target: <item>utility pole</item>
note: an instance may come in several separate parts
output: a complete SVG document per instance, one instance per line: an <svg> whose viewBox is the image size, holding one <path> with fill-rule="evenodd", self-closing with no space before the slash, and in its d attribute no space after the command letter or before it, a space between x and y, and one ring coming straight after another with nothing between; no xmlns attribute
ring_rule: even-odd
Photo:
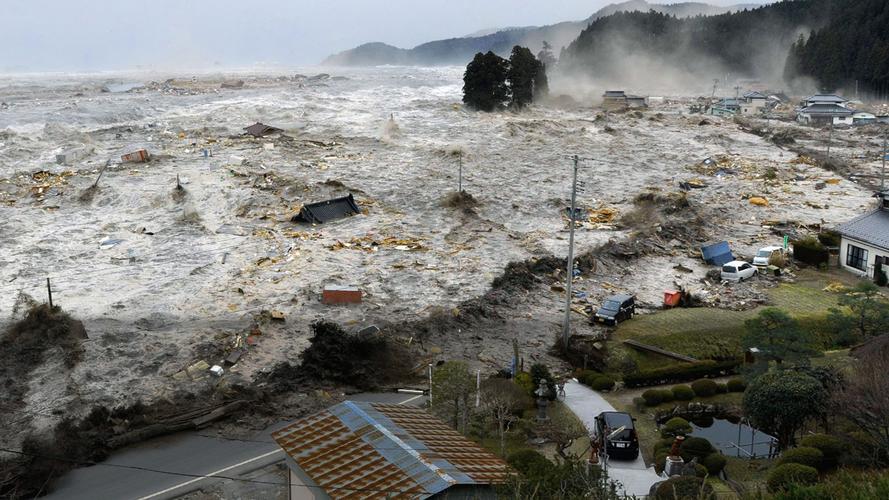
<svg viewBox="0 0 889 500"><path fill-rule="evenodd" d="M572 285L574 266L574 244L575 222L576 203L577 181L578 165L579 159L577 155L573 156L573 176L570 212L569 216L570 220L570 227L569 246L567 262L566 291L566 308L562 335L563 347L567 353L570 330L570 319L572 296Z"/></svg>
<svg viewBox="0 0 889 500"><path fill-rule="evenodd" d="M458 194L462 194L463 193L462 184L462 172L463 162L462 160L463 156L461 153L458 158L459 162L458 188Z"/></svg>
<svg viewBox="0 0 889 500"><path fill-rule="evenodd" d="M48 278L47 276L46 281L48 296L48 302L50 309L51 311L53 307L52 292L51 285L49 276Z"/></svg>
<svg viewBox="0 0 889 500"><path fill-rule="evenodd" d="M831 147L833 130L834 126L834 117L830 115L830 121L829 138L827 148L827 161L829 164L830 160L830 151Z"/></svg>
<svg viewBox="0 0 889 500"><path fill-rule="evenodd" d="M711 95L711 101L714 97L715 99L715 92L716 92L719 81L719 79L714 79L713 82L713 87Z"/></svg>
<svg viewBox="0 0 889 500"><path fill-rule="evenodd" d="M884 126L884 135L883 148L882 161L881 174L880 189L881 193L885 193L886 189L885 184L885 176L886 166L887 152L887 135L889 135L889 126Z"/></svg>

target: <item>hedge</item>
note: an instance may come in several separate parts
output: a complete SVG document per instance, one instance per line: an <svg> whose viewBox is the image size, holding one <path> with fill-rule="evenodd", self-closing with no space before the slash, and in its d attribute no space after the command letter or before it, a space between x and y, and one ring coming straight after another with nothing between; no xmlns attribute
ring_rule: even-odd
<svg viewBox="0 0 889 500"><path fill-rule="evenodd" d="M698 458L699 463L707 456L716 451L712 444L707 439L698 437L687 437L683 442L680 448L680 454L684 461L688 462L693 458Z"/></svg>
<svg viewBox="0 0 889 500"><path fill-rule="evenodd" d="M695 396L695 392L690 386L686 385L677 385L672 388L672 392L673 396L676 400L683 401L688 401L692 400Z"/></svg>
<svg viewBox="0 0 889 500"><path fill-rule="evenodd" d="M804 465L792 463L786 463L778 466L771 470L767 479L767 486L769 491L773 493L787 489L791 485L808 485L815 484L818 479L818 472L815 468Z"/></svg>
<svg viewBox="0 0 889 500"><path fill-rule="evenodd" d="M662 401L662 391L655 389L650 389L643 392L641 396L644 399L647 406L655 406L659 405Z"/></svg>
<svg viewBox="0 0 889 500"><path fill-rule="evenodd" d="M624 383L626 387L631 388L692 381L703 378L722 376L735 373L737 368L741 364L741 360L731 360L718 362L710 360L695 362L649 370L640 371L636 373L624 375Z"/></svg>
<svg viewBox="0 0 889 500"><path fill-rule="evenodd" d="M670 419L661 427L660 432L662 438L673 438L679 435L689 435L692 431L692 427L688 421L680 417L674 417Z"/></svg>
<svg viewBox="0 0 889 500"><path fill-rule="evenodd" d="M729 380L726 384L729 392L745 392L747 384L743 379L739 378L734 378Z"/></svg>
<svg viewBox="0 0 889 500"><path fill-rule="evenodd" d="M609 391L614 388L615 383L614 379L605 375L601 375L592 380L590 387L594 390L599 391Z"/></svg>
<svg viewBox="0 0 889 500"><path fill-rule="evenodd" d="M717 392L717 383L711 380L703 379L695 381L691 384L691 388L698 397L709 397L715 395Z"/></svg>
<svg viewBox="0 0 889 500"><path fill-rule="evenodd" d="M842 440L836 437L824 434L816 434L805 436L800 442L800 446L805 447L809 447L817 449L822 453L823 457L822 466L826 469L830 469L836 467L845 449L845 445Z"/></svg>
<svg viewBox="0 0 889 500"><path fill-rule="evenodd" d="M726 383L717 383L717 394L724 394L730 392Z"/></svg>
<svg viewBox="0 0 889 500"><path fill-rule="evenodd" d="M788 450L783 453L777 462L778 465L792 463L809 466L821 470L824 468L824 454L819 450L812 447L800 447Z"/></svg>
<svg viewBox="0 0 889 500"><path fill-rule="evenodd" d="M685 499L708 500L715 499L716 497L712 486L704 481L702 478L690 476L679 476L660 483L657 488L654 496L655 500L668 500Z"/></svg>
<svg viewBox="0 0 889 500"><path fill-rule="evenodd" d="M666 403L674 401L675 397L670 389L660 389L659 391L661 395L661 398L662 402Z"/></svg>
<svg viewBox="0 0 889 500"><path fill-rule="evenodd" d="M711 476L718 476L727 464L727 460L720 452L715 452L705 456L701 462L701 464L705 466Z"/></svg>
<svg viewBox="0 0 889 500"><path fill-rule="evenodd" d="M815 237L810 236L800 240L793 241L793 259L812 265L818 266L829 261L829 252L825 246Z"/></svg>

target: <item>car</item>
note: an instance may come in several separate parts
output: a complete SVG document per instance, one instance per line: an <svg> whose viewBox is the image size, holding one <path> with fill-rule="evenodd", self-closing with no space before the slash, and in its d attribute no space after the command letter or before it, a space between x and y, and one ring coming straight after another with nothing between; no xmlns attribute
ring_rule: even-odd
<svg viewBox="0 0 889 500"><path fill-rule="evenodd" d="M604 450L610 458L634 460L639 456L639 443L634 423L635 419L625 412L607 411L595 416L595 437L599 450ZM608 436L621 427L624 429L615 436L608 439Z"/></svg>
<svg viewBox="0 0 889 500"><path fill-rule="evenodd" d="M614 326L620 322L632 318L635 313L635 296L627 294L617 294L607 298L596 312L594 316L595 321Z"/></svg>
<svg viewBox="0 0 889 500"><path fill-rule="evenodd" d="M763 267L768 266L771 259L774 255L784 255L784 250L782 246L767 246L759 249L753 260L753 265L758 267L762 266Z"/></svg>
<svg viewBox="0 0 889 500"><path fill-rule="evenodd" d="M732 261L723 265L721 273L721 279L727 281L741 282L754 276L756 272L756 268L749 263L744 261Z"/></svg>

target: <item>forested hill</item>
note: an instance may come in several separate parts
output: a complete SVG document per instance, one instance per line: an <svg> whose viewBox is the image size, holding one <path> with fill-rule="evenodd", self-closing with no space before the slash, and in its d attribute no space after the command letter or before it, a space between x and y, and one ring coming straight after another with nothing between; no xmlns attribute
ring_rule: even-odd
<svg viewBox="0 0 889 500"><path fill-rule="evenodd" d="M825 88L847 87L851 89L857 80L862 89L881 95L889 94L889 0L852 0L847 2L835 2L833 14L828 24L794 46L788 60L786 77L793 78L800 75L813 77Z"/></svg>
<svg viewBox="0 0 889 500"><path fill-rule="evenodd" d="M698 15L710 15L745 9L752 4L742 4L724 7L697 2L688 2L665 5L649 3L644 0L630 0L605 6L585 20L564 22L540 27L525 27L504 29L478 36L470 36L427 42L411 49L404 49L378 42L365 44L330 56L321 64L332 66L369 66L389 64L398 65L466 65L476 53L492 51L502 56L508 56L514 45L526 46L536 53L542 46L543 41L547 41L558 51L576 38L582 29L597 19L625 11L653 11L667 13L681 18Z"/></svg>
<svg viewBox="0 0 889 500"><path fill-rule="evenodd" d="M799 0L781 2L753 9L713 16L682 19L654 12L619 13L594 21L562 53L561 67L577 72L617 80L629 73L645 71L644 65L651 65L650 78L655 79L662 76L657 70L673 70L690 74L706 79L725 75L767 78L781 77L790 48L800 35L825 26L846 1L838 0ZM848 0L853 3L861 0Z"/></svg>

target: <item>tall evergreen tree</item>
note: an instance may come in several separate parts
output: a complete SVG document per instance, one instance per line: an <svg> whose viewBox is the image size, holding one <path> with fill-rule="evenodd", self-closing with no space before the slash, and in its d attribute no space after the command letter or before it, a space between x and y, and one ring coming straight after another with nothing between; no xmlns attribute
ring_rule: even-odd
<svg viewBox="0 0 889 500"><path fill-rule="evenodd" d="M532 102L535 96L534 85L539 73L543 71L541 63L537 60L528 48L516 45L512 50L511 56L509 60L509 69L507 73L507 81L511 94L511 105L519 109L524 107Z"/></svg>
<svg viewBox="0 0 889 500"><path fill-rule="evenodd" d="M544 66L549 67L553 67L557 61L552 51L552 47L550 43L544 40L541 51L538 53L537 58Z"/></svg>
<svg viewBox="0 0 889 500"><path fill-rule="evenodd" d="M466 105L478 110L490 112L504 105L509 97L509 90L506 83L509 62L490 51L485 54L477 53L474 58L468 65L464 74L463 101Z"/></svg>

